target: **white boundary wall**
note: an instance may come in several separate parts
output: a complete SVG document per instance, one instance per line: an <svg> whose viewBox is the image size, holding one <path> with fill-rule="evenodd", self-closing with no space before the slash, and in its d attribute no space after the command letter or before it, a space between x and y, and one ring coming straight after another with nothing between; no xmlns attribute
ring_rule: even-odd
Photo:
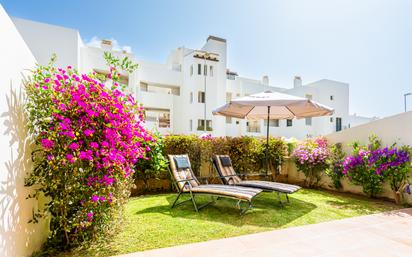
<svg viewBox="0 0 412 257"><path fill-rule="evenodd" d="M0 186L0 256L15 257L30 256L32 252L38 249L47 237L47 221L42 221L37 224L29 224L33 208L37 207L38 202L31 199L26 201L26 197L30 191L24 187L24 179L32 167L30 154L32 145L32 141L28 139L27 123L23 115L22 74L25 70L33 68L36 61L32 54L1 5L0 7L0 90Z"/></svg>
<svg viewBox="0 0 412 257"><path fill-rule="evenodd" d="M398 146L405 145L412 145L412 111L403 113L377 120L345 130L324 136L332 143L343 143L346 151L350 150L349 144L355 141L357 141L363 144L368 144L368 137L372 134L376 134L382 141L384 145L390 145L397 141Z"/></svg>

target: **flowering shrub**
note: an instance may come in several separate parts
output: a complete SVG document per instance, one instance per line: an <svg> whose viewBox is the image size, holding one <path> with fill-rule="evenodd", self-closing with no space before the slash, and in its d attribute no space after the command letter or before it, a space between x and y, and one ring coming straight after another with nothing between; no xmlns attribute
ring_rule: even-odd
<svg viewBox="0 0 412 257"><path fill-rule="evenodd" d="M200 175L200 169L202 164L209 163L211 157L215 154L227 154L231 157L233 166L236 171L241 174L254 173L260 173L265 171L266 165L265 150L266 138L260 138L244 136L242 137L213 137L209 134L205 134L200 136L190 135L172 135L164 137L164 155L171 154L188 154L194 171L198 175ZM283 140L271 137L269 140L269 161L271 169L276 171L278 165L282 162L287 151L287 147Z"/></svg>
<svg viewBox="0 0 412 257"><path fill-rule="evenodd" d="M410 148L408 147L397 148L396 146L392 146L390 149L384 148L381 153L383 161L381 168L381 172L384 172L395 195L396 202L399 202L399 198L402 188L406 185L411 168L411 163Z"/></svg>
<svg viewBox="0 0 412 257"><path fill-rule="evenodd" d="M138 106L132 96L123 94L117 81L121 73L113 65L106 79L112 80L112 88L106 88L98 74L80 74L69 66L65 69L55 69L50 62L50 66L38 66L31 78L25 85L27 96L26 110L29 122L29 128L36 143L36 147L32 154L35 167L26 180L26 186L35 186L33 197L37 197L42 192L50 200L45 209L34 214L34 221L47 214L51 215L49 243L59 247L68 248L101 235L108 231L121 212L122 206L128 196L134 164L140 159L145 159L149 150L145 143L154 141L153 136L144 129L142 108ZM121 67L125 71L130 72L137 67L126 59L121 62ZM107 63L120 63L110 54L105 55Z"/></svg>
<svg viewBox="0 0 412 257"><path fill-rule="evenodd" d="M293 152L292 156L299 171L303 172L305 175L305 185L309 187L317 186L321 178L322 172L328 167L327 160L330 154L328 146L327 140L323 138L318 138L314 140L305 140L298 144Z"/></svg>
<svg viewBox="0 0 412 257"><path fill-rule="evenodd" d="M342 149L342 144L338 143L331 146L330 147L330 157L329 157L327 162L329 167L327 168L326 173L331 179L332 181L333 187L336 189L341 189L342 187L341 180L344 176L343 171L343 164L345 157L345 155Z"/></svg>
<svg viewBox="0 0 412 257"><path fill-rule="evenodd" d="M394 192L398 192L406 181L410 170L410 155L408 150L406 147L399 149L394 145L382 148L380 140L375 136L371 136L369 145L367 147L361 146L356 142L353 146L353 154L345 159L344 164L343 174L347 176L351 182L357 185L361 185L365 194L374 197L382 191L384 181L389 180L391 187Z"/></svg>
<svg viewBox="0 0 412 257"><path fill-rule="evenodd" d="M166 157L163 154L164 144L164 140L160 134L156 133L152 135L154 139L153 141L148 141L144 142L143 146L145 146L148 151L146 158L141 158L136 162L135 166L134 180L142 180L145 186L144 191L148 191L149 187L148 184L148 180L153 177L157 178L162 177L166 174L167 166L168 165Z"/></svg>

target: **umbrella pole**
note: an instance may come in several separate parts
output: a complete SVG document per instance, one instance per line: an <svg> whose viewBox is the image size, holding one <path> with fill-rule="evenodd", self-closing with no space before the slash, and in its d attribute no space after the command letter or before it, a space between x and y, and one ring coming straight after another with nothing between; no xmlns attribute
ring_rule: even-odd
<svg viewBox="0 0 412 257"><path fill-rule="evenodd" d="M268 175L269 171L269 158L268 154L269 142L269 126L270 110L270 106L268 106L267 121L267 131L266 146L266 150L265 154L266 160L266 175Z"/></svg>

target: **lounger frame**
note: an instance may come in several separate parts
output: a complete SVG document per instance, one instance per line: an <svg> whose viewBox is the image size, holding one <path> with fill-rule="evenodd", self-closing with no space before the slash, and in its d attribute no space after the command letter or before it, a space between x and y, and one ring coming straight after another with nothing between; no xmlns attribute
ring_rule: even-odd
<svg viewBox="0 0 412 257"><path fill-rule="evenodd" d="M223 184L236 186L251 187L251 186L242 185L238 184L229 184L228 182L231 178L233 181L233 177L240 177L238 174L223 176L218 169L212 157L211 159L210 157L211 167L212 165L215 171L218 176L216 177L220 178ZM289 198L288 193L277 191L273 189L274 190L271 190L263 188L258 188L265 192L276 193L279 206L283 207L285 204L289 204L290 202ZM281 194L284 194L285 196L285 200L286 201L282 200Z"/></svg>
<svg viewBox="0 0 412 257"><path fill-rule="evenodd" d="M178 193L171 207L172 209L187 202L191 201L193 205L196 212L207 206L215 203L220 198L227 198L237 200L236 205L240 212L241 216L249 210L253 208L252 201L255 196L250 200L240 199L236 197L220 194L219 194L192 192L192 186L189 182L192 180L196 180L194 178L190 179L180 180L176 180L169 165L168 170L171 177L173 186L177 189ZM197 195L204 195L211 196L212 200L211 201L200 206L196 203L195 196ZM184 194L189 195L189 199L182 201L178 203L180 197ZM188 185L188 191L184 191L179 187L178 183L180 183L183 182L182 188L185 188L186 185ZM246 207L242 208L241 203L246 202Z"/></svg>

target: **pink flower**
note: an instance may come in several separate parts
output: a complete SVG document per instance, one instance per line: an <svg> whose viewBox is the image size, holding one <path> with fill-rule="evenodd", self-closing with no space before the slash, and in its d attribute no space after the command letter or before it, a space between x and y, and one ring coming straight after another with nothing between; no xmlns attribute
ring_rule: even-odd
<svg viewBox="0 0 412 257"><path fill-rule="evenodd" d="M69 146L69 149L73 150L77 150L79 148L79 144L75 143L71 143Z"/></svg>
<svg viewBox="0 0 412 257"><path fill-rule="evenodd" d="M94 142L91 142L90 145L91 147L97 149L99 147L98 143Z"/></svg>
<svg viewBox="0 0 412 257"><path fill-rule="evenodd" d="M67 153L66 158L70 163L74 163L75 162L74 157L72 154L68 154Z"/></svg>
<svg viewBox="0 0 412 257"><path fill-rule="evenodd" d="M47 150L49 150L53 148L54 147L54 143L53 141L46 138L45 138L41 140L41 143L44 149L45 148Z"/></svg>
<svg viewBox="0 0 412 257"><path fill-rule="evenodd" d="M91 198L92 203L93 202L95 202L99 201L99 196L95 195L94 194Z"/></svg>
<svg viewBox="0 0 412 257"><path fill-rule="evenodd" d="M89 136L93 134L94 132L95 131L91 129L88 129L84 130L84 132L85 136Z"/></svg>

